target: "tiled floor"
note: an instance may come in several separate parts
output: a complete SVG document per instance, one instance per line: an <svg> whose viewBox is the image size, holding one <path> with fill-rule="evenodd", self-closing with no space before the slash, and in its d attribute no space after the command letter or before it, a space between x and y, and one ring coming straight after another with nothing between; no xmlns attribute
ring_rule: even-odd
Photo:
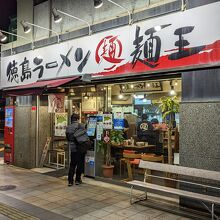
<svg viewBox="0 0 220 220"><path fill-rule="evenodd" d="M165 220L187 220L185 218L154 209L138 204L130 205L127 191L114 185L104 185L103 183L88 179L85 183L79 186L67 187L66 181L61 179L45 175L28 170L6 165L0 165L0 186L9 185L15 185L16 189L5 191L0 191L0 219L13 219L10 213L1 212L1 204L9 208L13 206L13 210L18 210L17 219L23 219L18 216L26 214L29 218L26 219L65 220L71 219L78 220L91 220L95 219L118 220L124 219L135 220L149 220L153 219L158 220L160 219Z"/></svg>

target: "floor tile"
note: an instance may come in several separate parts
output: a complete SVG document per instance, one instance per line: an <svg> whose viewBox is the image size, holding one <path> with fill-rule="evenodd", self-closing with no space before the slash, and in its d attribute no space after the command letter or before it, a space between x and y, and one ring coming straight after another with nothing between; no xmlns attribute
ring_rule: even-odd
<svg viewBox="0 0 220 220"><path fill-rule="evenodd" d="M115 214L112 214L108 215L101 219L106 220L123 220L128 218L126 217L120 216ZM135 219L138 220L140 219Z"/></svg>
<svg viewBox="0 0 220 220"><path fill-rule="evenodd" d="M101 209L102 210L93 211L95 212L91 212L88 214L94 216L98 218L102 218L106 216L107 215L109 215L109 212L106 211Z"/></svg>

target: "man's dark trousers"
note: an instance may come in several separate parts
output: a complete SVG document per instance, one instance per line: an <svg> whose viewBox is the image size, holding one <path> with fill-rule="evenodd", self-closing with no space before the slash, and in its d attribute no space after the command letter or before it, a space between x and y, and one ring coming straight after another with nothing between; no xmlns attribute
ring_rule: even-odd
<svg viewBox="0 0 220 220"><path fill-rule="evenodd" d="M68 178L69 183L73 183L73 179L75 172L76 169L76 177L75 181L77 182L81 182L81 175L84 171L85 154L84 153L76 152L71 152L71 159L69 171Z"/></svg>

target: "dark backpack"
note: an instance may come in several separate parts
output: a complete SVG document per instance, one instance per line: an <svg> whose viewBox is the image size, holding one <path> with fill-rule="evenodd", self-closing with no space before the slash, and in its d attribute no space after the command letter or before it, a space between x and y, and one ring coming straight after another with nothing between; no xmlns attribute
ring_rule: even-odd
<svg viewBox="0 0 220 220"><path fill-rule="evenodd" d="M91 148L91 142L89 138L86 130L84 129L79 128L74 132L73 136L74 135L75 140L77 143L77 150L82 153L86 153L89 148Z"/></svg>
<svg viewBox="0 0 220 220"><path fill-rule="evenodd" d="M68 142L69 141L75 142L77 147L77 151L81 152L82 153L86 153L89 148L91 148L91 142L87 134L87 133L86 129L80 128L78 123L78 127L71 126L71 125L67 127L66 134Z"/></svg>

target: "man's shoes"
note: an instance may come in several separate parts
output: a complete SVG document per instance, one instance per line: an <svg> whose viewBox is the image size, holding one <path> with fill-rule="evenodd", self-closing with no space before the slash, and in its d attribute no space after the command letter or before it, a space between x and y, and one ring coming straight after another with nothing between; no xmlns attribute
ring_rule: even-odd
<svg viewBox="0 0 220 220"><path fill-rule="evenodd" d="M80 185L82 183L79 181L75 181L75 185Z"/></svg>
<svg viewBox="0 0 220 220"><path fill-rule="evenodd" d="M69 188L71 186L73 186L73 183L68 183Z"/></svg>

